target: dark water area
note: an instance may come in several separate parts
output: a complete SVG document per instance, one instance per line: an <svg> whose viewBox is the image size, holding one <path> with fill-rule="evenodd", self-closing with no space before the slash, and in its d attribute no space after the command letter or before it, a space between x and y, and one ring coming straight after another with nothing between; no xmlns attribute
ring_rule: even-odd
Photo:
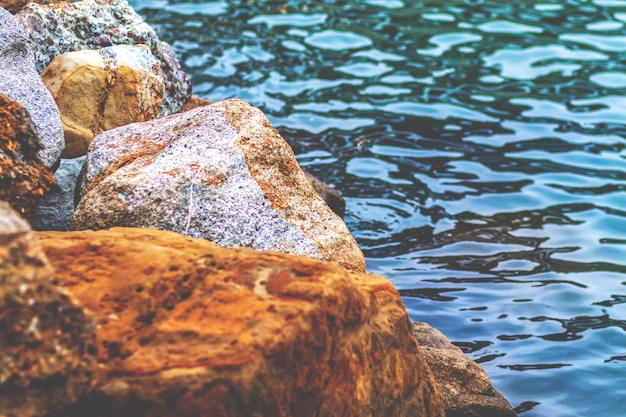
<svg viewBox="0 0 626 417"><path fill-rule="evenodd" d="M347 224L367 257L369 271L385 275L400 289L412 319L432 323L487 370L493 382L523 417L613 417L626 415L626 0L514 1L313 0L305 1L242 0L193 2L137 0L130 3L175 47L198 95L213 101L237 96L261 108L292 146L302 166L341 191L347 200Z"/></svg>

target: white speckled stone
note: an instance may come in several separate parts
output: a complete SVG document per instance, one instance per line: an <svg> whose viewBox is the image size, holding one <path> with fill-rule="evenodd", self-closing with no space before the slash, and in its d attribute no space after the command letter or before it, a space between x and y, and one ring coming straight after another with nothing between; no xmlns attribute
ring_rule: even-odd
<svg viewBox="0 0 626 417"><path fill-rule="evenodd" d="M365 267L364 257L343 221L329 208L308 183L290 147L280 136L261 111L240 100L233 99L150 122L132 124L104 132L93 140L88 155L81 188L81 197L71 227L76 230L106 228L116 226L143 227L174 231L198 238L204 238L224 246L249 247L260 250L285 252L338 263L346 268L363 271Z"/></svg>
<svg viewBox="0 0 626 417"><path fill-rule="evenodd" d="M49 168L53 166L59 161L64 145L64 136L58 109L51 95L44 85L36 70L34 57L28 43L27 36L22 26L17 22L13 16L4 9L0 7L0 91L11 99L20 103L26 108L42 138L44 148L38 153L42 161Z"/></svg>
<svg viewBox="0 0 626 417"><path fill-rule="evenodd" d="M125 0L111 0L103 1L85 0L72 3L61 2L48 5L42 5L31 3L19 11L15 17L27 30L36 55L37 71L42 72L54 57L67 52L89 49L98 49L115 45L147 45L155 57L159 60L165 85L165 91L160 116L178 112L191 96L191 85L187 76L182 70L173 49L166 43L161 41L152 27L143 20Z"/></svg>

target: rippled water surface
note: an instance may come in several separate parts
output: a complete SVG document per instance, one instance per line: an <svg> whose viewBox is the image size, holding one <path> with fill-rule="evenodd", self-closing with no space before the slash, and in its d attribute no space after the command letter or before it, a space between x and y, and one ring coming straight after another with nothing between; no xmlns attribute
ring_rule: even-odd
<svg viewBox="0 0 626 417"><path fill-rule="evenodd" d="M626 417L626 0L512 1L315 0L303 1L242 0L193 2L136 0L131 2L180 54L183 65L192 78L195 93L212 101L238 96L261 108L293 147L302 166L340 190L348 200L346 222L366 254L370 271L385 275L401 290L412 319L432 323L486 368L496 386L523 416Z"/></svg>

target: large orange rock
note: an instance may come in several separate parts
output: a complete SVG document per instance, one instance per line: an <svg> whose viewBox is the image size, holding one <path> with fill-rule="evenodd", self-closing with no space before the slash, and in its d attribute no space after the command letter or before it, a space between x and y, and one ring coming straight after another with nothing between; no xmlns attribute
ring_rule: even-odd
<svg viewBox="0 0 626 417"><path fill-rule="evenodd" d="M27 223L4 202L0 202L0 417L37 417L61 410L73 404L80 397L90 390L96 373L96 335L93 317L56 283L54 274Z"/></svg>
<svg viewBox="0 0 626 417"><path fill-rule="evenodd" d="M109 416L325 416L444 416L435 382L423 360L401 298L392 285L382 277L346 271L337 265L285 254L218 247L212 243L158 230L113 228L109 230L73 232L38 232L40 241L56 269L61 283L97 315L99 356L103 381L72 415Z"/></svg>

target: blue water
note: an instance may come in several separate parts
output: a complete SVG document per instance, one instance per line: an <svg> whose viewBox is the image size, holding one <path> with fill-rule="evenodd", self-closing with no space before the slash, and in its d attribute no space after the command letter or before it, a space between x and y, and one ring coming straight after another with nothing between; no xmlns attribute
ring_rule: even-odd
<svg viewBox="0 0 626 417"><path fill-rule="evenodd" d="M514 1L311 0L307 1L238 0L193 2L136 0L131 2L177 51L198 95L213 101L237 96L261 108L293 147L302 166L340 190L347 199L346 222L367 256L369 271L387 276L402 292L412 319L432 323L486 369L495 385L524 417L626 417L626 0Z"/></svg>

